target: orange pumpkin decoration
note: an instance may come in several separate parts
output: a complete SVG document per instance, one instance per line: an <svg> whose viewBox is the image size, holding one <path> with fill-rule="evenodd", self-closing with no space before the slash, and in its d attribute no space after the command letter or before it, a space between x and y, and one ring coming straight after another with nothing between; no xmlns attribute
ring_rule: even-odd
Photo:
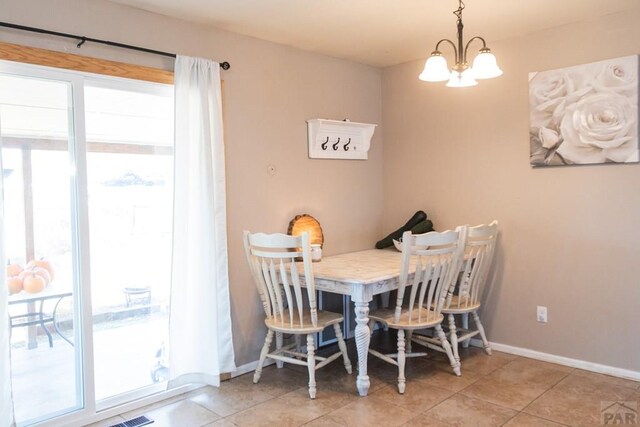
<svg viewBox="0 0 640 427"><path fill-rule="evenodd" d="M7 278L7 283L9 291L9 295L15 294L20 292L23 288L23 280L16 276L15 276Z"/></svg>
<svg viewBox="0 0 640 427"><path fill-rule="evenodd" d="M47 270L43 268L39 267L36 267L29 271L31 271L37 275L43 277L41 278L45 279L46 285L47 287L51 282L51 276Z"/></svg>
<svg viewBox="0 0 640 427"><path fill-rule="evenodd" d="M33 272L26 277L23 281L23 287L26 292L31 293L38 293L44 290L46 286L45 279L41 276L40 276Z"/></svg>
<svg viewBox="0 0 640 427"><path fill-rule="evenodd" d="M27 269L31 269L35 267L38 267L43 268L48 271L51 281L54 279L55 275L55 271L53 266L51 262L43 258L37 260L33 260L28 263L25 268Z"/></svg>
<svg viewBox="0 0 640 427"><path fill-rule="evenodd" d="M18 264L11 264L10 261L7 265L6 271L6 275L9 277L18 276L23 270L23 268Z"/></svg>

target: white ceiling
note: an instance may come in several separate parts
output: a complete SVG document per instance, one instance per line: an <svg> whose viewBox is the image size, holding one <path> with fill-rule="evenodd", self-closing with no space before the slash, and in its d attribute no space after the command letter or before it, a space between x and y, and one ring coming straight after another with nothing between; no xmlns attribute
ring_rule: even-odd
<svg viewBox="0 0 640 427"><path fill-rule="evenodd" d="M310 51L381 67L388 66L428 56L440 38L456 38L455 18L452 12L458 5L457 0L153 0L111 0L130 6L197 23L206 24L230 31ZM484 36L491 48L491 41L510 38L566 24L588 20L607 14L640 8L639 0L467 0L463 18L465 26L465 40L474 35Z"/></svg>

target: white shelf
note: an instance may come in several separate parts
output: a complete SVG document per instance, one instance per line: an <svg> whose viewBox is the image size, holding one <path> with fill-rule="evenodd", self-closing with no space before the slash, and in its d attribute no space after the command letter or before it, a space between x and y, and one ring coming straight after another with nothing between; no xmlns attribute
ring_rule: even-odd
<svg viewBox="0 0 640 427"><path fill-rule="evenodd" d="M376 124L359 123L355 122L323 119L307 119L308 129L309 158L336 159L353 159L364 160L368 159L368 153L370 146L371 139L375 130Z"/></svg>

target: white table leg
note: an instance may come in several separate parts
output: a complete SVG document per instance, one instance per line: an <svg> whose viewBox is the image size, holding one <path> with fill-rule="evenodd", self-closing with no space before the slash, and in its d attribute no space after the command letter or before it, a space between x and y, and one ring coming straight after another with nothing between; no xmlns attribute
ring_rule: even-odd
<svg viewBox="0 0 640 427"><path fill-rule="evenodd" d="M463 314L462 315L462 328L466 330L470 329L469 328L469 313L465 313ZM470 339L466 339L468 340L464 340L462 344L464 348L468 348L470 343Z"/></svg>
<svg viewBox="0 0 640 427"><path fill-rule="evenodd" d="M369 320L368 316L369 310L369 302L357 301L355 303L356 324L355 331L355 338L358 356L358 365L357 388L360 396L366 396L370 387L370 381L367 372L367 363L368 351L370 343L370 330L368 326Z"/></svg>
<svg viewBox="0 0 640 427"><path fill-rule="evenodd" d="M283 345L283 333L279 332L276 332L276 346L277 350L281 349ZM285 362L276 360L276 365L278 369L282 368L284 367L284 363Z"/></svg>

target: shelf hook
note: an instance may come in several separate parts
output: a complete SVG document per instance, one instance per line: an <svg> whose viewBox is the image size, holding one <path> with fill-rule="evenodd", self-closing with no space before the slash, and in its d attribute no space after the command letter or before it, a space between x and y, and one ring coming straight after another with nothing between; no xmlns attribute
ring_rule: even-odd
<svg viewBox="0 0 640 427"><path fill-rule="evenodd" d="M327 149L327 145L329 141L329 137L327 135L327 138L325 142L321 144L321 146L322 150L326 150Z"/></svg>
<svg viewBox="0 0 640 427"><path fill-rule="evenodd" d="M338 148L340 141L341 138L339 136L335 144L332 145L332 147L334 151L338 150Z"/></svg>

